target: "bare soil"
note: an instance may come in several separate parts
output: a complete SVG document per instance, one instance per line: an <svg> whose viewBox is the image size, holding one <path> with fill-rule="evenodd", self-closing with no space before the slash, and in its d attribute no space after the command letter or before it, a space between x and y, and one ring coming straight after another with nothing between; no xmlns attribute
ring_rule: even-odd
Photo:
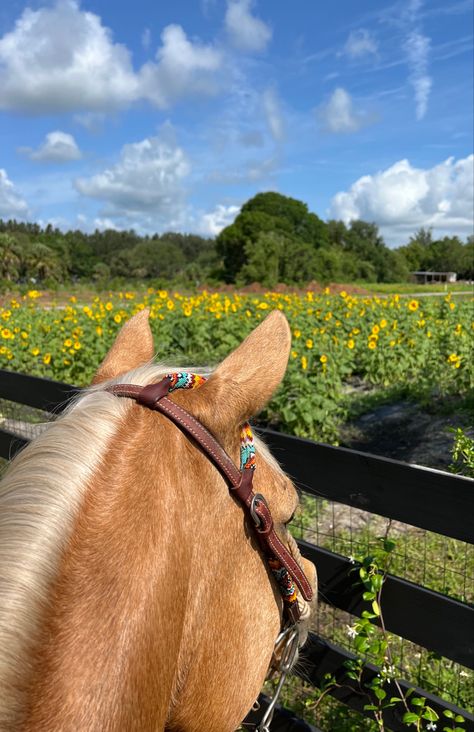
<svg viewBox="0 0 474 732"><path fill-rule="evenodd" d="M446 471L452 462L451 456L454 436L451 430L461 426L467 433L472 432L472 424L465 413L445 415L434 414L414 403L406 401L401 401L394 404L380 406L364 414L355 420L347 423L341 428L341 444L344 446L382 456Z"/></svg>

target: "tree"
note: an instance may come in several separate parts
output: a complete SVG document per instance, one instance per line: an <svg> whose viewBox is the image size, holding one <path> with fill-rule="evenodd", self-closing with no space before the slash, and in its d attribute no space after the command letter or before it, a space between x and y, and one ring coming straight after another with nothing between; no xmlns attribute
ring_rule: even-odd
<svg viewBox="0 0 474 732"><path fill-rule="evenodd" d="M247 260L249 247L255 246L261 233L272 233L286 237L292 246L310 245L314 249L328 244L326 225L314 214L308 212L308 207L303 202L272 192L258 194L246 203L232 225L224 229L217 238L216 247L223 260L224 277L227 282L234 282Z"/></svg>
<svg viewBox="0 0 474 732"><path fill-rule="evenodd" d="M245 248L245 262L238 273L239 279L246 284L258 282L267 287L273 287L280 281L282 264L283 260L286 242L285 237L278 233L274 232L261 232L257 237L256 243L248 242Z"/></svg>
<svg viewBox="0 0 474 732"><path fill-rule="evenodd" d="M17 241L8 233L0 233L0 278L10 281L18 281L20 275L22 262L21 253L21 248Z"/></svg>
<svg viewBox="0 0 474 732"><path fill-rule="evenodd" d="M40 281L48 280L60 281L65 272L63 265L60 258L53 249L40 242L33 242L26 251L24 257L24 261L25 273L28 278L33 278Z"/></svg>

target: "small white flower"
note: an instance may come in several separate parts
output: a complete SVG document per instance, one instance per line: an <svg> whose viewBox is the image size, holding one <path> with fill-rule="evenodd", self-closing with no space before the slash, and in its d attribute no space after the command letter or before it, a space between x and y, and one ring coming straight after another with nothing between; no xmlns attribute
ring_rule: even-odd
<svg viewBox="0 0 474 732"><path fill-rule="evenodd" d="M348 625L346 625L347 631L347 635L351 638L353 639L354 638L358 635L356 628Z"/></svg>
<svg viewBox="0 0 474 732"><path fill-rule="evenodd" d="M464 677L469 677L469 673L465 671L461 670L459 673L459 676Z"/></svg>
<svg viewBox="0 0 474 732"><path fill-rule="evenodd" d="M437 728L437 724L431 721L427 724L426 729L434 732Z"/></svg>
<svg viewBox="0 0 474 732"><path fill-rule="evenodd" d="M349 561L351 564L355 564L355 559L352 555L348 557Z"/></svg>

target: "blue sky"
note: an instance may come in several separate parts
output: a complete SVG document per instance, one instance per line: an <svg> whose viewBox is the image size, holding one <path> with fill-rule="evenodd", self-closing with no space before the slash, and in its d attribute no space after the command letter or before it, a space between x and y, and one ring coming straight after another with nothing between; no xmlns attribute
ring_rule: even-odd
<svg viewBox="0 0 474 732"><path fill-rule="evenodd" d="M456 234L464 238L473 232L473 81L472 77L473 11L472 0L341 0L337 2L253 0L179 0L175 2L76 0L12 0L0 6L0 217L50 222L63 228L134 228L141 233L177 230L213 235L233 220L243 202L259 191L274 190L304 200L321 218L363 218L377 223L390 246L402 245L419 226L432 226L436 235Z"/></svg>

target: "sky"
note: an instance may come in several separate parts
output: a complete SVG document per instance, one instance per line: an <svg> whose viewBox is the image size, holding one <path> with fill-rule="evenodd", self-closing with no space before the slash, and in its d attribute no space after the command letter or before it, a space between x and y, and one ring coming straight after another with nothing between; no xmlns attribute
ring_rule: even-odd
<svg viewBox="0 0 474 732"><path fill-rule="evenodd" d="M175 230L214 236L234 219L243 203L258 192L272 190L302 200L322 218L375 221L389 246L404 245L419 227L432 227L435 236L457 235L464 239L473 232L473 0L292 0L133 0L4 0L0 5L0 218L52 223L62 229L133 229L142 234Z"/></svg>

